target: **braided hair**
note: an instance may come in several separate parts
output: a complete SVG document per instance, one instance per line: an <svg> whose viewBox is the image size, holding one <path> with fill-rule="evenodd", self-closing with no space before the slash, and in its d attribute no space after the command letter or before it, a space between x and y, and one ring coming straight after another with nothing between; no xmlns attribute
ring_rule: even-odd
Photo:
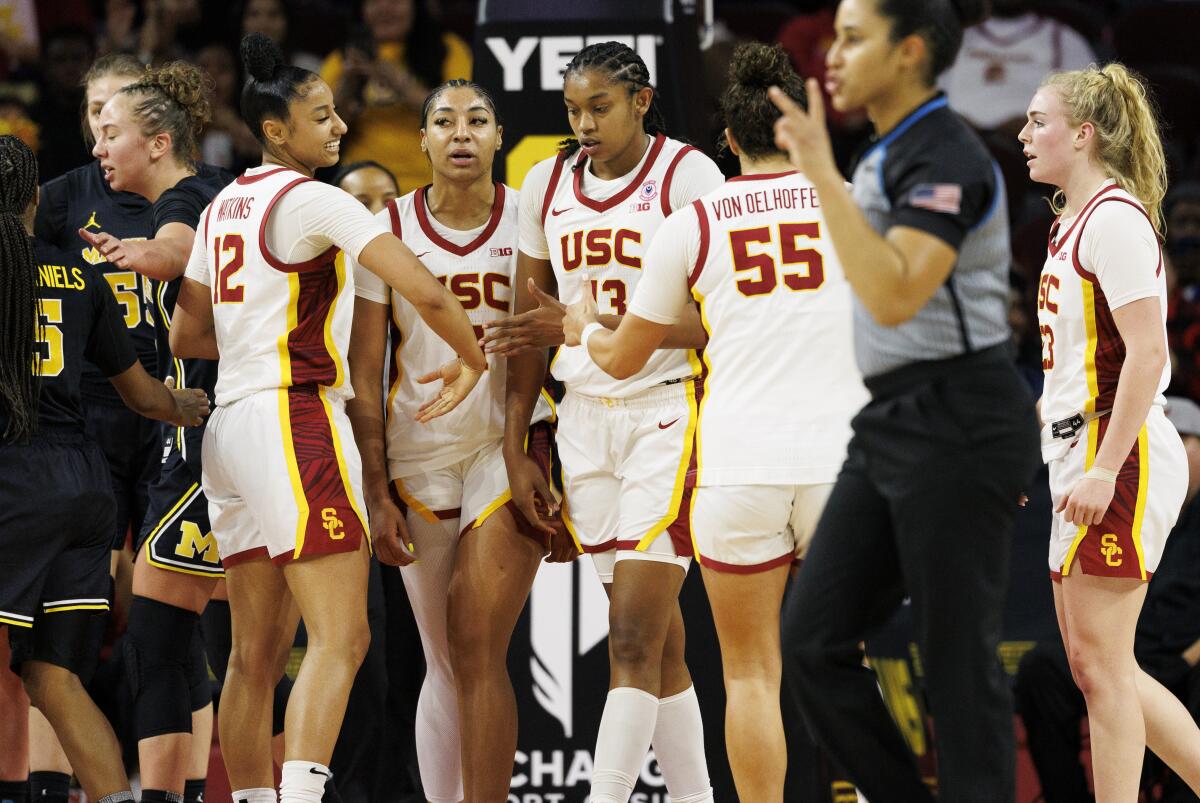
<svg viewBox="0 0 1200 803"><path fill-rule="evenodd" d="M139 80L126 86L117 93L131 98L133 116L146 139L164 132L171 134L173 153L178 162L194 167L199 154L199 140L204 127L212 117L209 97L212 90L212 80L196 66L180 61L175 61L160 67L147 70Z"/></svg>
<svg viewBox="0 0 1200 803"><path fill-rule="evenodd" d="M631 95L645 88L650 88L653 92L651 102L643 119L643 130L650 135L666 134L666 124L657 93L651 83L648 69L642 58L629 46L616 41L607 41L586 46L573 57L564 70L564 79L573 74L580 74L586 70L595 70L604 74L610 82L624 84ZM572 154L581 146L574 137L560 141L560 153L565 156Z"/></svg>
<svg viewBox="0 0 1200 803"><path fill-rule="evenodd" d="M35 156L26 144L11 134L0 137L0 401L8 414L9 421L3 436L4 440L27 441L37 430L38 385L34 377L40 368L40 352L35 345L35 329L38 325L37 270L32 241L24 225L23 216L33 200L37 188L38 170Z"/></svg>

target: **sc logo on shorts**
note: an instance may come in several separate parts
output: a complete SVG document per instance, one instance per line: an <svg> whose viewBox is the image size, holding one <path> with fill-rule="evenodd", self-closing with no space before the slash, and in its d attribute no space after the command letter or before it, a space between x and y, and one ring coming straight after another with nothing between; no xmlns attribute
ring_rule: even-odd
<svg viewBox="0 0 1200 803"><path fill-rule="evenodd" d="M327 532L331 540L342 540L346 535L343 522L338 516L336 508L327 507L322 509L321 513L322 519L322 525Z"/></svg>
<svg viewBox="0 0 1200 803"><path fill-rule="evenodd" d="M1122 565L1123 561L1123 549L1117 543L1117 536L1112 533L1102 534L1100 551L1104 558L1107 565L1113 567L1118 567Z"/></svg>

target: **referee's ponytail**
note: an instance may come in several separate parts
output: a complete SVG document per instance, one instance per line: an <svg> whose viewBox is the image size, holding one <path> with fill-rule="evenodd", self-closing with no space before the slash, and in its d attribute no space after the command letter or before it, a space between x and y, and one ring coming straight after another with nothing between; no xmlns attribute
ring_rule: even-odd
<svg viewBox="0 0 1200 803"><path fill-rule="evenodd" d="M8 425L2 436L4 441L18 442L27 440L37 430L38 385L33 378L40 365L40 352L35 346L35 330L38 326L37 269L31 239L26 229L23 218L34 198L37 187L38 170L34 154L26 144L11 134L0 137L0 401L8 415Z"/></svg>
<svg viewBox="0 0 1200 803"><path fill-rule="evenodd" d="M1095 157L1119 186L1142 203L1160 237L1165 233L1162 206L1167 186L1167 165L1160 134L1158 116L1143 79L1120 63L1114 62L1102 67L1091 65L1086 69L1052 74L1042 84L1058 90L1072 128L1087 122L1094 127L1096 138ZM1066 198L1060 189L1050 203L1056 213L1061 213Z"/></svg>

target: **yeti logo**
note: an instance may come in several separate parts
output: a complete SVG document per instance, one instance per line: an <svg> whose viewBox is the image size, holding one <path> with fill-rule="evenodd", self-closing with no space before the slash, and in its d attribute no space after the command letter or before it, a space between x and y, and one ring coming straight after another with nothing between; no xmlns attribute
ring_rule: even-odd
<svg viewBox="0 0 1200 803"><path fill-rule="evenodd" d="M522 36L512 44L503 36L493 36L485 38L485 44L502 70L503 80L502 84L504 92L519 92L525 89L525 68L535 51L539 51L538 64L538 85L542 91L561 91L563 83L563 71L570 59L586 45L608 41L618 41L634 49L646 64L652 86L656 84L657 49L663 42L663 37L654 34L620 35L606 35L580 36Z"/></svg>

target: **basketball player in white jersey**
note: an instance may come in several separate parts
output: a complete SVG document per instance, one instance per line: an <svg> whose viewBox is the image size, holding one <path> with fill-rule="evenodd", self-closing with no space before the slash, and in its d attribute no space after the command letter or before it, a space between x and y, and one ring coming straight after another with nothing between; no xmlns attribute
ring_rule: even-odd
<svg viewBox="0 0 1200 803"><path fill-rule="evenodd" d="M180 293L170 346L177 357L219 358L216 403L221 413L205 433L203 485L226 574L231 611L233 644L219 724L235 802L264 803L275 800L269 747L271 694L296 625L296 607L305 620L309 643L288 707L281 799L289 803L320 801L349 690L367 645L366 594L368 558L360 460L343 404L351 396L346 363L353 304L353 278L338 251L343 251L399 289L460 356L441 372L447 383L417 414L422 422L452 410L469 392L487 366L461 304L416 261L411 252L344 191L312 181L313 170L336 163L345 125L335 113L330 88L314 74L285 64L277 47L267 37L253 33L242 40L242 54L250 79L243 90L242 115L264 146L264 165L251 169L215 197L203 216ZM374 534L388 550L400 549L397 531L383 523Z"/></svg>
<svg viewBox="0 0 1200 803"><path fill-rule="evenodd" d="M1032 179L1058 188L1051 203L1059 215L1051 230L1047 258L1039 282L1038 307L1045 385L1040 405L1043 457L1049 465L1053 511L1049 560L1059 625L1075 679L1084 695L1089 717L1097 803L1136 799L1145 745L1163 759L1195 791L1200 791L1200 731L1178 699L1138 667L1133 652L1134 631L1147 588L1184 499L1188 478L1186 457L1180 437L1163 413L1163 393L1170 379L1166 340L1166 287L1160 243L1166 168L1157 122L1141 80L1117 63L1049 76L1032 99L1021 136Z"/></svg>
<svg viewBox="0 0 1200 803"><path fill-rule="evenodd" d="M802 102L804 87L781 47L753 43L735 50L722 103L729 147L739 158L743 174L669 217L658 231L646 257L646 269L626 315L613 333L598 322L596 303L587 292L569 310L563 325L567 344L586 342L591 359L618 379L640 371L693 298L697 301L709 340L703 355L707 368L697 430L698 476L692 499L692 531L721 646L727 696L725 739L740 799L782 803L787 754L779 702L781 678L780 608L791 565L802 556L845 455L852 416L868 398L853 356L851 295L832 245L821 236L825 224L814 188L774 145L773 123L779 115L765 89L774 83Z"/></svg>
<svg viewBox="0 0 1200 803"><path fill-rule="evenodd" d="M419 382L438 372L454 353L419 317L413 306L369 271L355 270L357 300L350 358L356 397L349 409L362 448L366 497L372 512L404 519L416 562L404 555L402 574L421 634L427 668L416 715L416 746L425 797L431 803L504 800L510 784L517 737L516 699L506 671L507 644L548 544L546 535L529 525L512 502L502 451L506 362L493 356L483 383L457 410L424 426L414 421L426 395ZM492 179L492 163L503 133L491 95L472 82L457 78L433 90L423 105L422 146L432 165L433 183L388 203L377 217L414 251L435 276L457 295L475 326L510 313L517 235L517 192ZM529 452L548 469L551 407L545 402L534 413ZM389 328L393 345L386 402L381 397ZM562 558L578 554L564 530L559 540Z"/></svg>
<svg viewBox="0 0 1200 803"><path fill-rule="evenodd" d="M556 437L565 481L564 521L583 551L590 553L610 597L610 687L597 741L591 798L596 803L627 800L652 739L672 800L690 803L711 800L699 709L683 657L684 632L677 599L691 556L687 508L694 476L694 434L700 361L692 349L704 343L695 309L639 374L618 382L600 371L581 348L560 348L550 369L566 386ZM596 295L610 325L622 316L643 271L645 250L664 217L723 183L721 173L704 154L666 136L645 65L633 50L617 42L604 42L583 48L566 67L563 93L575 137L556 157L537 164L526 177L521 194L519 275L556 289L559 300L573 301L586 291ZM544 350L510 360L505 450L514 500L531 521L536 521L535 495L551 508L556 505L536 467L521 450L545 371ZM492 348L506 354L523 335L505 323L492 326ZM561 304L541 292L536 298L561 330ZM517 312L535 307L523 277L517 281Z"/></svg>

